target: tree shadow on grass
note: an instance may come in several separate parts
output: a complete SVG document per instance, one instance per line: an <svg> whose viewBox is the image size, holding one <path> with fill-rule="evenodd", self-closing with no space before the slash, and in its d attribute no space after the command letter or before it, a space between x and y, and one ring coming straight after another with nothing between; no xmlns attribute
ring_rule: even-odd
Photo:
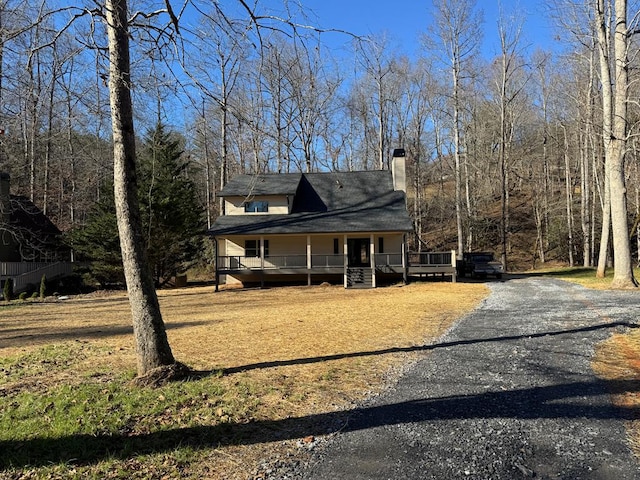
<svg viewBox="0 0 640 480"><path fill-rule="evenodd" d="M0 469L47 466L52 464L89 465L108 459L128 459L139 455L164 453L186 447L196 450L233 445L242 445L298 439L311 435L317 436L339 431L353 431L406 423L472 419L510 418L519 419L580 419L597 420L620 419L630 420L640 418L640 409L631 407L621 409L608 404L606 392L640 392L640 381L617 381L596 380L505 391L494 391L478 394L428 398L384 405L363 407L344 412L331 412L273 421L256 421L248 423L228 423L211 426L200 426L162 430L140 435L116 434L79 434L53 438L37 438L26 440L0 440Z"/></svg>
<svg viewBox="0 0 640 480"><path fill-rule="evenodd" d="M403 423L484 418L549 419L557 418L574 419L640 419L640 409L634 407L620 408L608 404L607 393L640 392L640 381L594 380L505 391L494 391L477 394L422 399L386 405L361 407L349 411L325 413L273 421L257 421L246 423L228 423L161 430L145 434L132 435L125 433L99 434L77 434L55 438L40 438L0 441L0 469L44 466L61 463L87 466L108 459L125 459L145 454L163 453L186 447L198 450L230 445L246 445L303 438L310 435L318 436L338 431L358 430ZM613 322L586 327L525 335L462 340L414 347L402 347L373 351L253 364L226 370L226 375L255 369L320 362L339 359L403 352L422 351L488 342L498 342L549 336L566 335L618 327L636 328L637 325L625 322ZM200 372L205 375L213 372Z"/></svg>
<svg viewBox="0 0 640 480"><path fill-rule="evenodd" d="M639 328L638 324L622 321L618 321L584 327L555 331L534 333L530 334L462 340L406 347L393 347L386 349L358 352L285 360L281 360L262 362L224 369L221 371L225 375L229 375L253 370L286 366L310 364L342 359L374 356L386 354L428 351L444 348L467 345L518 340L525 339L541 338L549 336L557 336L588 332L620 327L625 328ZM197 375L205 376L211 373L219 374L220 370L212 372L196 372Z"/></svg>
<svg viewBox="0 0 640 480"><path fill-rule="evenodd" d="M100 339L117 336L133 335L133 327L129 325L93 326L55 329L45 325L37 328L30 327L6 329L0 328L0 348L15 347L25 345L32 345L36 339L38 343L47 344L53 342L72 340ZM164 324L166 328L168 330L199 326L211 323L207 321L190 321L186 322L172 322Z"/></svg>

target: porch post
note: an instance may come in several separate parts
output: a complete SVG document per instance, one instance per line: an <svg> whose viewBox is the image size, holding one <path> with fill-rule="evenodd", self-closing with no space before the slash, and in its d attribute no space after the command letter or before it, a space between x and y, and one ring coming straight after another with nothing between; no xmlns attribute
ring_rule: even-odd
<svg viewBox="0 0 640 480"><path fill-rule="evenodd" d="M452 277L452 282L456 284L457 278L457 261L456 252L457 251L453 250L451 251L452 263L453 270Z"/></svg>
<svg viewBox="0 0 640 480"><path fill-rule="evenodd" d="M376 289L376 270L375 253L375 249L374 234L370 234L370 262L372 274L372 287Z"/></svg>
<svg viewBox="0 0 640 480"><path fill-rule="evenodd" d="M408 283L408 272L407 249L407 235L403 234L402 238L401 247L402 257L403 279L403 283L406 284Z"/></svg>
<svg viewBox="0 0 640 480"><path fill-rule="evenodd" d="M344 234L343 241L343 262L344 272L343 276L344 288L348 288L348 283L347 279L348 275L347 273L348 267L348 245L347 234Z"/></svg>
<svg viewBox="0 0 640 480"><path fill-rule="evenodd" d="M307 274L308 286L311 286L311 278L312 258L311 239L311 235L307 235L307 244L306 248L307 264L307 270L308 270Z"/></svg>
<svg viewBox="0 0 640 480"><path fill-rule="evenodd" d="M264 288L265 283L264 280L264 248L264 236L260 236L259 240L260 244L260 268L261 288Z"/></svg>
<svg viewBox="0 0 640 480"><path fill-rule="evenodd" d="M220 278L219 271L219 252L218 250L219 246L217 237L214 237L215 259L215 292L219 292L219 282Z"/></svg>

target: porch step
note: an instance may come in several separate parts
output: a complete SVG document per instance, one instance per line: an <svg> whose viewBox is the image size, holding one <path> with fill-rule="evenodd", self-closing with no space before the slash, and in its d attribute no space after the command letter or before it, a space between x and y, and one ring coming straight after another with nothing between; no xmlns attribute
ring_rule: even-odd
<svg viewBox="0 0 640 480"><path fill-rule="evenodd" d="M372 272L370 268L353 268L347 268L347 288L372 288Z"/></svg>

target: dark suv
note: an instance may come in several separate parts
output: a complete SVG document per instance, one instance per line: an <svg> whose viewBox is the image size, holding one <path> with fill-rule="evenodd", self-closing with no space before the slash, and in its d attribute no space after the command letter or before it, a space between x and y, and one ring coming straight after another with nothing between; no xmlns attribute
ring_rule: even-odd
<svg viewBox="0 0 640 480"><path fill-rule="evenodd" d="M494 276L498 279L502 277L503 271L502 264L494 259L493 253L487 252L467 252L463 254L463 259L458 262L457 269L459 277L464 277L468 275L472 277L486 277L490 275Z"/></svg>

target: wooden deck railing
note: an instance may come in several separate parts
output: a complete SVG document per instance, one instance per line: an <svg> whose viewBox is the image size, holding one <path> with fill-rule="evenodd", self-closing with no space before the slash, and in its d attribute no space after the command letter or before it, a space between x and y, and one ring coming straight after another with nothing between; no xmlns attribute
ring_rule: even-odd
<svg viewBox="0 0 640 480"><path fill-rule="evenodd" d="M402 266L403 264L402 257L402 253L377 253L374 258L376 267L387 266Z"/></svg>
<svg viewBox="0 0 640 480"><path fill-rule="evenodd" d="M294 254L296 255L270 255L262 259L258 257L234 256L218 256L218 266L220 270L236 271L244 270L307 268L307 259L306 255ZM455 254L452 250L444 252L410 252L407 256L406 266L455 267ZM311 254L311 268L343 267L345 259L342 254L335 255L323 254ZM374 262L377 267L391 266L398 267L403 265L402 253L377 253L374 257Z"/></svg>
<svg viewBox="0 0 640 480"><path fill-rule="evenodd" d="M16 293L26 290L29 285L35 286L39 284L44 274L48 280L65 276L72 273L74 264L70 262L0 262L0 278L3 280L10 278L13 283L13 291Z"/></svg>
<svg viewBox="0 0 640 480"><path fill-rule="evenodd" d="M408 256L408 262L410 266L455 266L455 255L454 251L447 251L443 252L410 252Z"/></svg>

